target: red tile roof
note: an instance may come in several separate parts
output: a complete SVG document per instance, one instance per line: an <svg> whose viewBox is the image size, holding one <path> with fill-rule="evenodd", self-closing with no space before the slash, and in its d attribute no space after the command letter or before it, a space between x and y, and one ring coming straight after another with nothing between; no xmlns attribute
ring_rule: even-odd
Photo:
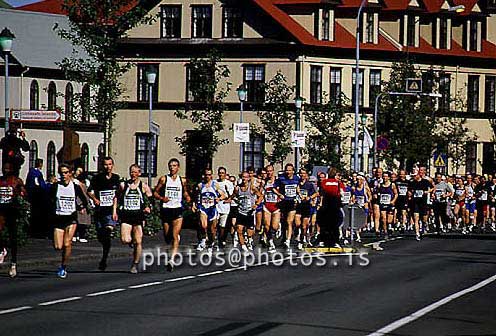
<svg viewBox="0 0 496 336"><path fill-rule="evenodd" d="M56 14L60 14L64 15L68 13L62 10L62 6L63 0L45 0L38 2L22 6L16 7L13 9L28 11L48 13Z"/></svg>

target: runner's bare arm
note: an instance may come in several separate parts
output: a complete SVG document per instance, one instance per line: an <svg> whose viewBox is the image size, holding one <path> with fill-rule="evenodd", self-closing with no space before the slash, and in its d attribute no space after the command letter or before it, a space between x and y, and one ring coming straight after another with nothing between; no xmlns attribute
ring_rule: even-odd
<svg viewBox="0 0 496 336"><path fill-rule="evenodd" d="M165 203L169 201L168 197L166 196L162 196L161 197L160 192L164 187L166 183L166 177L164 176L162 176L159 180L155 188L154 189L153 195L156 199L160 200Z"/></svg>

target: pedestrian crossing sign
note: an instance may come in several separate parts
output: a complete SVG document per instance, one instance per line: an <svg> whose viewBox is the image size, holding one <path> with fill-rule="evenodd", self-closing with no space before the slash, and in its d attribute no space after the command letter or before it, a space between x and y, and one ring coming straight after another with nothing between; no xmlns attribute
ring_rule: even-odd
<svg viewBox="0 0 496 336"><path fill-rule="evenodd" d="M446 167L447 165L447 159L446 154L439 153L435 153L437 154L434 154L434 167Z"/></svg>

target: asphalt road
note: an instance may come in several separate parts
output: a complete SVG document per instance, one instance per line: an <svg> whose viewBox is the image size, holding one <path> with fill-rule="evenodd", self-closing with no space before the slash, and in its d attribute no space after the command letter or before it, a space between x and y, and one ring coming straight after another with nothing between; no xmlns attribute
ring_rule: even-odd
<svg viewBox="0 0 496 336"><path fill-rule="evenodd" d="M163 267L154 266L137 275L128 274L129 259L113 259L105 273L97 272L95 261L71 265L67 279L57 279L54 270L46 266L24 271L15 280L0 275L0 335L193 335L214 336L281 335L369 335L385 327L394 335L496 335L496 240L444 239L427 238L419 243L407 237L380 244L384 251L369 251L369 255L325 257L326 266L303 266L290 266L287 259L284 266L262 265L246 269L227 266L219 267L183 266L170 273Z"/></svg>

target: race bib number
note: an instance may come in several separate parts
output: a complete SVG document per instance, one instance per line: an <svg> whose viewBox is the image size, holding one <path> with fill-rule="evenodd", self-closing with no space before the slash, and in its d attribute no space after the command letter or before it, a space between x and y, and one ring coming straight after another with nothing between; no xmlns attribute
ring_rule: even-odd
<svg viewBox="0 0 496 336"><path fill-rule="evenodd" d="M343 192L341 195L341 199L342 203L347 204L350 202L351 196L351 192Z"/></svg>
<svg viewBox="0 0 496 336"><path fill-rule="evenodd" d="M127 195L124 199L124 210L131 211L137 211L141 209L141 204L139 195Z"/></svg>
<svg viewBox="0 0 496 336"><path fill-rule="evenodd" d="M201 203L204 208L210 208L214 206L215 205L215 201L214 196L208 195L202 195L201 199Z"/></svg>
<svg viewBox="0 0 496 336"><path fill-rule="evenodd" d="M437 190L436 189L435 194L437 200L441 200L443 197L443 190Z"/></svg>
<svg viewBox="0 0 496 336"><path fill-rule="evenodd" d="M457 189L455 192L456 195L458 196L462 196L464 192L464 190L462 189Z"/></svg>
<svg viewBox="0 0 496 336"><path fill-rule="evenodd" d="M422 198L424 194L424 191L422 190L415 190L414 193L414 198Z"/></svg>
<svg viewBox="0 0 496 336"><path fill-rule="evenodd" d="M285 188L285 196L290 197L296 197L297 193L297 185L286 185Z"/></svg>
<svg viewBox="0 0 496 336"><path fill-rule="evenodd" d="M356 196L356 200L358 205L362 207L364 206L365 202L365 196Z"/></svg>
<svg viewBox="0 0 496 336"><path fill-rule="evenodd" d="M406 196L407 194L408 189L407 186L398 186L398 192L400 196Z"/></svg>
<svg viewBox="0 0 496 336"><path fill-rule="evenodd" d="M488 195L487 191L483 191L480 197L480 200L485 201L489 200L488 199Z"/></svg>
<svg viewBox="0 0 496 336"><path fill-rule="evenodd" d="M115 190L106 190L104 191L100 191L100 206L103 207L108 207L113 206L113 200L115 196Z"/></svg>
<svg viewBox="0 0 496 336"><path fill-rule="evenodd" d="M304 198L308 197L308 190L304 189L301 189L300 192L302 198Z"/></svg>
<svg viewBox="0 0 496 336"><path fill-rule="evenodd" d="M252 205L252 201L251 197L245 196L241 196L240 199L240 207L243 209L247 209L247 210L251 209Z"/></svg>
<svg viewBox="0 0 496 336"><path fill-rule="evenodd" d="M180 188L176 186L167 186L166 188L165 195L171 200L176 201L181 201Z"/></svg>
<svg viewBox="0 0 496 336"><path fill-rule="evenodd" d="M273 192L267 192L265 195L265 201L268 203L277 203L278 201L278 196Z"/></svg>
<svg viewBox="0 0 496 336"><path fill-rule="evenodd" d="M67 214L71 214L76 211L76 208L75 197L65 196L60 196L58 200L58 209L59 209L61 213Z"/></svg>
<svg viewBox="0 0 496 336"><path fill-rule="evenodd" d="M380 203L384 205L389 205L391 202L391 195L389 194L381 194L380 197Z"/></svg>
<svg viewBox="0 0 496 336"><path fill-rule="evenodd" d="M12 203L13 197L13 188L11 187L0 187L0 204L8 204Z"/></svg>

